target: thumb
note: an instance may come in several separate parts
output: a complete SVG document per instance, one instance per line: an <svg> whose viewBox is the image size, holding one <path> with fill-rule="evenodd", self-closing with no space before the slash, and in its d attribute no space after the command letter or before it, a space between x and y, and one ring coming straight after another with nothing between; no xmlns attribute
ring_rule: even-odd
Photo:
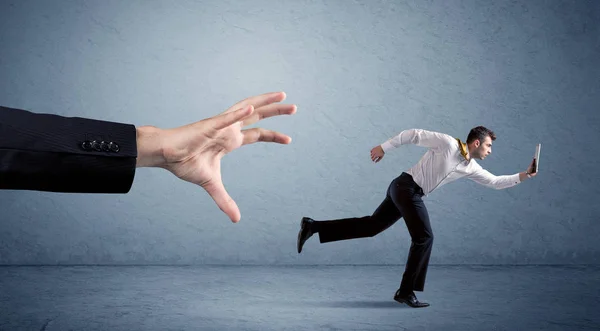
<svg viewBox="0 0 600 331"><path fill-rule="evenodd" d="M217 180L212 180L204 185L203 187L216 203L219 208L230 218L233 223L238 223L241 217L239 209L235 201L230 197L225 188L220 178L216 179Z"/></svg>

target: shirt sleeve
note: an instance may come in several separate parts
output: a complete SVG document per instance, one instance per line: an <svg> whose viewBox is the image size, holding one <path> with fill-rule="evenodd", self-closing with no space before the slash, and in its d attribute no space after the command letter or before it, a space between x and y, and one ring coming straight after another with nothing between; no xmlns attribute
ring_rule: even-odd
<svg viewBox="0 0 600 331"><path fill-rule="evenodd" d="M397 135L389 139L381 145L384 152L386 152L391 149L407 144L413 144L422 147L433 148L433 149L446 146L457 141L447 134L421 129L408 129L401 132Z"/></svg>
<svg viewBox="0 0 600 331"><path fill-rule="evenodd" d="M477 183L485 186L491 188L498 189L505 189L516 185L520 183L519 173L511 175L505 175L497 176L484 169L479 165L474 171L466 176L470 179Z"/></svg>

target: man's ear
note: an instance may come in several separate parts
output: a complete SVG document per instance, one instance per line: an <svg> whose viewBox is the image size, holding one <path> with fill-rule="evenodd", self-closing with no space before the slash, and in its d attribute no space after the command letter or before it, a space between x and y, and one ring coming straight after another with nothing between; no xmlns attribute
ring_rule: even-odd
<svg viewBox="0 0 600 331"><path fill-rule="evenodd" d="M480 140L478 139L477 138L474 142L475 149L476 147L477 149L480 145Z"/></svg>

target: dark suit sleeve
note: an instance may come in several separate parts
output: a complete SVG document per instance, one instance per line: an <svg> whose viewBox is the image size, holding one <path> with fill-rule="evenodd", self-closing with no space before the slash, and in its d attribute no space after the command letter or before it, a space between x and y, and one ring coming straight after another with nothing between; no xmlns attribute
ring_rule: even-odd
<svg viewBox="0 0 600 331"><path fill-rule="evenodd" d="M75 117L64 117L59 115L34 113L24 110L4 107L0 107L0 189L27 190L58 192L103 193L127 193L131 188L135 174L137 153L136 136L136 129L134 125Z"/></svg>

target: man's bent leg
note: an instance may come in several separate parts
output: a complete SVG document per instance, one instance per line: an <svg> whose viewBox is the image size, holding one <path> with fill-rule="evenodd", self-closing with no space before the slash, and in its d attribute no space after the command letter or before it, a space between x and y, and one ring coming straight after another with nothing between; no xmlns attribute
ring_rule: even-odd
<svg viewBox="0 0 600 331"><path fill-rule="evenodd" d="M314 221L314 230L319 233L320 242L323 243L341 240L360 238L371 237L385 230L395 223L402 216L390 196L389 187L385 199L378 207L371 216L367 216L356 218L351 218L323 221Z"/></svg>

